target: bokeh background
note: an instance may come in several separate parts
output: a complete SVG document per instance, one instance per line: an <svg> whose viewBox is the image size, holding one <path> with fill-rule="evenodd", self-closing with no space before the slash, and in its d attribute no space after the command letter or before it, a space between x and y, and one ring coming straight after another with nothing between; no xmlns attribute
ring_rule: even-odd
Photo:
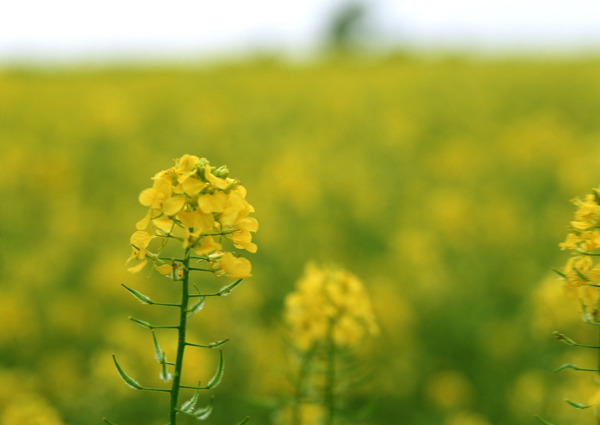
<svg viewBox="0 0 600 425"><path fill-rule="evenodd" d="M172 285L156 274L126 272L130 235L146 211L137 201L138 192L151 185L150 177L186 152L207 158L215 165L225 164L247 189L261 227L255 237L260 250L251 257L254 275L228 297L211 300L193 322L193 339L206 342L227 337L225 377L215 393L215 412L209 423L233 424L250 414L251 423L269 425L288 387L283 301L309 261L338 263L360 277L369 292L382 332L364 347L363 366L372 379L351 394L354 405L376 404L363 424L515 425L535 423L534 414L563 425L592 423L591 411L578 412L563 402L565 398L586 403L595 387L585 374L551 371L565 361L587 366L596 364L593 354L554 342L551 332L558 329L584 342L595 343L596 331L581 325L577 306L565 297L552 269L567 261L559 247L574 211L568 200L600 184L600 34L595 3L582 1L564 5L530 0L499 5L435 2L307 2L285 11L281 5L224 2L223 6L166 5L104 2L103 6L32 2L1 6L0 44L0 425L92 425L106 416L120 424L164 424L167 397L131 390L117 376L110 354L117 353L123 366L144 385L159 382L149 333L126 319L129 315L157 322L165 312L138 303L119 285L123 283L156 297L168 293ZM218 361L215 352L189 352L187 373L207 380ZM173 339L166 330L160 337L168 356Z"/></svg>

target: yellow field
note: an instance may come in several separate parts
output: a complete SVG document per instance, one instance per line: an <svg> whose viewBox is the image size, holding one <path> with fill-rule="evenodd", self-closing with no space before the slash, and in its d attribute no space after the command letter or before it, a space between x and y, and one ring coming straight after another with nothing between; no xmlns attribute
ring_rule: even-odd
<svg viewBox="0 0 600 425"><path fill-rule="evenodd" d="M97 425L105 415L121 425L165 425L167 398L130 389L118 377L110 355L115 352L134 377L146 383L160 385L150 334L126 319L130 316L155 320L164 312L139 304L119 285L123 283L158 297L169 293L172 283L153 273L128 274L124 263L130 253L129 238L145 211L136 198L156 171L173 166L172 159L188 153L208 158L213 165L225 164L246 188L260 226L254 239L260 248L251 258L254 274L228 297L211 300L193 322L193 337L206 342L227 337L225 377L215 393L214 416L206 423L233 424L250 414L250 424L268 425L287 389L282 303L309 261L340 264L363 280L370 295L382 333L366 344L361 368L372 374L368 382L351 390L349 411L373 400L375 408L360 424L516 425L534 423L537 414L558 425L593 423L591 412L572 409L563 398L588 403L590 381L573 370L551 374L562 362L596 365L595 355L555 342L551 331L565 331L577 339L594 343L597 332L580 325L577 307L565 297L551 269L567 261L557 246L564 238L574 208L567 201L600 185L600 61L495 61L391 59L376 62L344 61L301 66L259 61L199 68L175 68L41 71L7 70L0 73L0 277L0 425ZM188 374L209 380L218 357L208 350L187 357ZM170 337L167 331L161 334L166 346Z"/></svg>

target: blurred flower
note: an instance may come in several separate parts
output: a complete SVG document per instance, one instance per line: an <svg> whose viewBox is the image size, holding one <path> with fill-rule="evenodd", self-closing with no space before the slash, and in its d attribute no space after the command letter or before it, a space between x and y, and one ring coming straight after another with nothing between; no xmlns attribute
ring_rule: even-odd
<svg viewBox="0 0 600 425"><path fill-rule="evenodd" d="M296 284L296 290L288 295L285 300L284 318L289 328L292 343L295 347L291 352L293 361L297 368L293 373L294 377L291 383L294 389L290 409L281 411L284 417L287 411L291 420L281 423L299 425L307 424L341 423L342 419L340 413L345 409L339 400L344 398L352 387L365 383L357 363L360 345L370 336L378 334L379 329L374 316L369 298L362 283L358 278L347 271L337 267L329 266L322 267L309 263L306 267L303 275Z"/></svg>
<svg viewBox="0 0 600 425"><path fill-rule="evenodd" d="M63 425L63 421L60 418L58 413L47 401L37 394L17 394L9 404L3 408L0 417L0 425Z"/></svg>
<svg viewBox="0 0 600 425"><path fill-rule="evenodd" d="M577 198L572 201L577 207L574 218L570 223L570 229L564 241L559 244L562 250L568 250L572 256L568 260L562 271L565 283L564 287L568 295L578 298L585 314L590 314L594 317L598 312L597 304L600 297L598 286L600 282L600 265L596 259L600 252L600 203L599 188L581 198Z"/></svg>
<svg viewBox="0 0 600 425"><path fill-rule="evenodd" d="M589 401L589 405L593 406L597 409L600 408L600 388L598 388L594 393L590 399Z"/></svg>
<svg viewBox="0 0 600 425"><path fill-rule="evenodd" d="M226 166L211 167L207 159L187 154L176 160L172 168L156 173L153 178L153 186L142 191L139 196L140 203L149 208L145 217L136 224L137 231L131 236L132 253L127 262L138 261L128 270L134 273L140 271L150 261L154 262L155 269L164 275L170 275L173 270L172 265L164 263L158 255L170 239L181 240L183 249L192 249L201 261L210 261L211 270L216 274L239 278L251 276L251 265L249 261L224 250L222 242L229 240L235 248L244 249L253 253L257 251L257 246L252 241L252 234L258 230L258 221L249 215L255 210L246 200L246 190L239 181L228 177L229 172ZM162 239L162 245L153 253L148 247L153 239Z"/></svg>
<svg viewBox="0 0 600 425"><path fill-rule="evenodd" d="M464 407L469 403L472 393L472 386L465 376L458 372L449 370L436 373L429 379L426 385L426 393L430 401L437 407L445 409L452 409Z"/></svg>
<svg viewBox="0 0 600 425"><path fill-rule="evenodd" d="M308 264L302 277L297 283L295 292L289 294L285 300L285 319L290 328L295 344L300 348L305 350L326 339L329 326L330 326L335 345L341 348L347 348L355 346L363 340L367 335L376 335L379 331L368 296L361 281L355 276L344 270L333 267L319 267L314 264Z"/></svg>
<svg viewBox="0 0 600 425"><path fill-rule="evenodd" d="M472 412L468 411L461 411L452 415L448 419L444 421L444 425L490 425L490 422L483 416L477 413Z"/></svg>
<svg viewBox="0 0 600 425"><path fill-rule="evenodd" d="M318 425L323 424L326 416L324 407L320 404L316 403L302 403L295 408L289 407L282 409L276 414L275 423L279 425L287 425L291 424L296 425Z"/></svg>

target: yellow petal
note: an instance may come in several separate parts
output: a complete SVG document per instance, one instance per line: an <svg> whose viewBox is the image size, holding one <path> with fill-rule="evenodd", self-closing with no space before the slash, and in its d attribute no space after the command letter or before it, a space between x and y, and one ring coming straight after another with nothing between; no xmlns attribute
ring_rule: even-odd
<svg viewBox="0 0 600 425"><path fill-rule="evenodd" d="M239 217L243 215L244 207L244 200L237 193L231 192L227 198L227 201L224 208L220 218L220 222L225 225L235 225L237 222Z"/></svg>
<svg viewBox="0 0 600 425"><path fill-rule="evenodd" d="M173 227L174 223L170 218L166 217L161 217L156 219L152 220L153 225L158 229L163 231L167 233L170 233Z"/></svg>
<svg viewBox="0 0 600 425"><path fill-rule="evenodd" d="M185 198L181 197L169 197L163 204L163 211L166 215L171 216L175 215L177 213L182 209L186 202Z"/></svg>
<svg viewBox="0 0 600 425"><path fill-rule="evenodd" d="M236 248L244 249L251 253L256 253L257 251L257 246L256 244L249 241L243 241L245 242L233 243Z"/></svg>
<svg viewBox="0 0 600 425"><path fill-rule="evenodd" d="M214 186L219 189L224 189L228 187L229 186L230 182L225 179L220 178L213 175L211 171L211 167L208 165L206 165L205 170L205 178Z"/></svg>
<svg viewBox="0 0 600 425"><path fill-rule="evenodd" d="M256 232L258 229L258 222L255 218L251 217L244 217L238 221L237 225L240 230L251 232Z"/></svg>
<svg viewBox="0 0 600 425"><path fill-rule="evenodd" d="M193 228L193 232L195 235L212 230L214 226L214 218L212 214L206 214L199 210L193 211L183 211L177 214L177 218L188 228Z"/></svg>
<svg viewBox="0 0 600 425"><path fill-rule="evenodd" d="M194 212L192 211L182 211L177 214L177 217L182 224L187 228L192 228L194 225Z"/></svg>
<svg viewBox="0 0 600 425"><path fill-rule="evenodd" d="M221 250L222 248L221 244L215 242L212 236L206 236L202 241L202 243L198 245L194 248L196 255L202 255L212 253L212 252Z"/></svg>
<svg viewBox="0 0 600 425"><path fill-rule="evenodd" d="M148 261L145 258L144 260L137 264L136 266L128 268L128 271L132 273L137 273L140 271L141 271Z"/></svg>
<svg viewBox="0 0 600 425"><path fill-rule="evenodd" d="M138 230L142 230L146 229L150 222L151 214L151 210L149 210L145 217L141 220L136 223L136 227Z"/></svg>
<svg viewBox="0 0 600 425"><path fill-rule="evenodd" d="M178 162L177 169L178 172L186 173L192 171L197 164L198 164L200 160L197 156L186 154L184 154L179 160Z"/></svg>
<svg viewBox="0 0 600 425"><path fill-rule="evenodd" d="M212 194L204 194L198 198L198 205L201 210L206 213L223 212L227 199L227 195L223 192L219 192Z"/></svg>
<svg viewBox="0 0 600 425"><path fill-rule="evenodd" d="M581 230L584 230L590 227L591 226L588 222L584 221L571 221L571 223L570 223L573 228Z"/></svg>
<svg viewBox="0 0 600 425"><path fill-rule="evenodd" d="M156 192L154 188L149 188L144 190L143 190L140 194L138 198L140 203L145 206L151 206L153 203L156 196Z"/></svg>
<svg viewBox="0 0 600 425"><path fill-rule="evenodd" d="M171 197L172 189L172 184L167 175L166 177L162 177L154 181L153 189L155 190L156 194L156 200L163 201Z"/></svg>
<svg viewBox="0 0 600 425"><path fill-rule="evenodd" d="M173 272L173 266L169 264L164 264L160 266L156 266L155 269L160 273L164 275L167 275Z"/></svg>
<svg viewBox="0 0 600 425"><path fill-rule="evenodd" d="M133 247L130 257L127 259L125 264L127 265L128 264L134 259L138 258L138 256L140 252L138 249L134 248Z"/></svg>
<svg viewBox="0 0 600 425"><path fill-rule="evenodd" d="M251 273L251 265L250 261L242 257L237 257L233 256L230 252L225 252L222 257L219 264L220 269L224 271L226 276L233 278L244 278L252 276Z"/></svg>
<svg viewBox="0 0 600 425"><path fill-rule="evenodd" d="M184 192L188 195L192 197L196 197L200 191L206 187L206 183L198 179L193 176L190 176L183 181L182 186Z"/></svg>
<svg viewBox="0 0 600 425"><path fill-rule="evenodd" d="M143 249L147 247L150 242L154 237L147 232L143 231L136 231L131 237L130 239L130 243L140 249Z"/></svg>

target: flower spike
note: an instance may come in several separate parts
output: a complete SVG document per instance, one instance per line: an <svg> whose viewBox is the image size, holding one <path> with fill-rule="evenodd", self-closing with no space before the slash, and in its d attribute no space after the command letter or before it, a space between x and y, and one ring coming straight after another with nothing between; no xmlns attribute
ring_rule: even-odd
<svg viewBox="0 0 600 425"><path fill-rule="evenodd" d="M120 376L127 385L138 390L166 392L170 394L169 413L169 425L177 425L177 414L184 413L200 420L208 418L213 408L213 397L206 406L196 408L200 390L209 390L217 387L223 378L224 358L221 348L228 338L207 344L194 344L186 341L188 320L203 309L206 297L227 296L241 283L242 279L251 276L251 262L239 254L242 249L253 254L258 248L252 241L252 234L258 230L258 221L252 215L254 208L246 199L246 190L237 179L230 178L227 166L214 167L204 158L186 154L175 160L175 166L154 174L152 187L143 190L138 197L139 202L147 208L145 216L135 224L135 231L129 240L132 252L126 263L130 272L137 273L150 263L155 271L178 283L180 301L176 303L156 302L146 295L124 284L121 285L141 303L152 306L166 306L178 309L179 324L173 325L155 325L145 320L129 317L131 321L152 332L154 356L160 366L159 377L166 382L171 381L170 389L144 387L126 373L113 355L113 359ZM189 386L182 384L183 359L186 346L211 349L219 348L218 364L214 375L205 386ZM211 273L218 277L225 276L236 280L224 286L216 293L206 294L196 285L197 294L190 294L190 278L198 272ZM168 361L155 333L157 329L177 329L177 347L174 361ZM181 389L193 389L195 394L178 408ZM162 251L173 245L179 245L180 255L164 255ZM202 267L193 267L198 261ZM110 421L105 419L106 424L113 425Z"/></svg>

